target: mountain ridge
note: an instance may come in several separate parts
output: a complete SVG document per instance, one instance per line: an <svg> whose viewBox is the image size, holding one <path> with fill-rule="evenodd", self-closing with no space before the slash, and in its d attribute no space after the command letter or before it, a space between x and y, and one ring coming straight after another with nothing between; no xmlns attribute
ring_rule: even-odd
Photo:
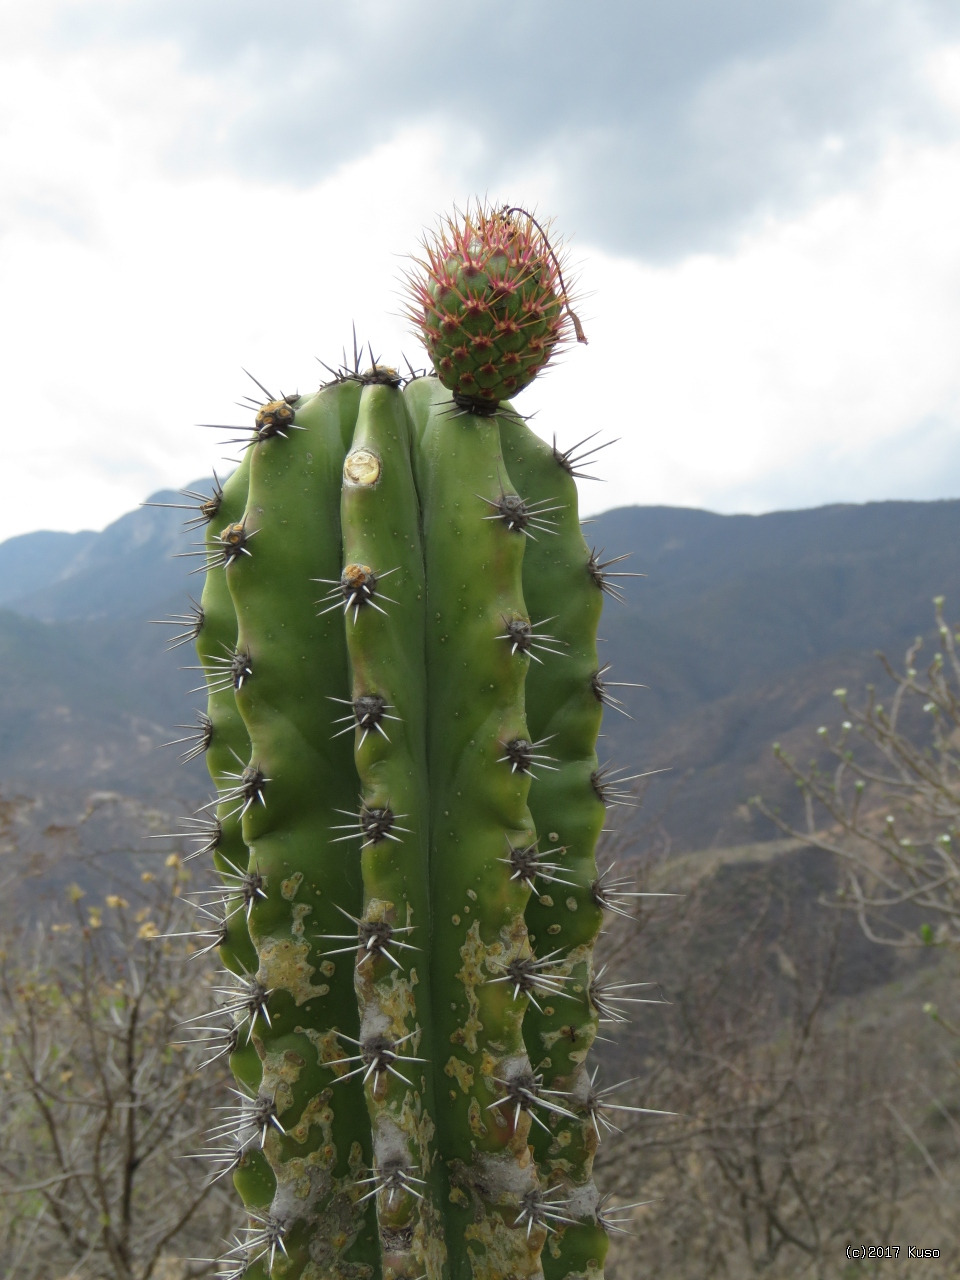
<svg viewBox="0 0 960 1280"><path fill-rule="evenodd" d="M621 506L585 522L584 537L606 557L632 553L618 568L647 576L618 579L624 602L608 601L602 625L601 663L611 662L610 679L642 683L647 688L621 691L631 719L607 711L600 753L629 772L666 769L648 782L646 814L667 810L663 821L676 848L684 850L763 839L757 818L744 810L746 797L760 791L777 801L796 802L769 750L774 739L803 753L816 752L815 728L836 715L832 690L843 683L853 691L881 671L874 652L884 648L895 664L918 632L933 632L932 600L960 581L960 499L929 502L874 502L751 515L726 515L690 508ZM7 677L0 691L0 785L111 788L154 801L166 794L208 796L209 782L200 760L182 770L160 744L180 736L193 714L183 695L202 682L188 646L164 654L163 641L174 633L146 622L185 612L202 587L196 561L175 557L200 550L201 533L183 534L179 493L164 490L99 533L57 534L42 530L0 543L0 657ZM193 482L193 491L209 491L209 482Z"/></svg>

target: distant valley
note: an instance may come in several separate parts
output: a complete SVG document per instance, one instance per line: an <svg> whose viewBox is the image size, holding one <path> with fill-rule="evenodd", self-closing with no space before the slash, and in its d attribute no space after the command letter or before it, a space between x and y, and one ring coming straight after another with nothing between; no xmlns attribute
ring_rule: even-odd
<svg viewBox="0 0 960 1280"><path fill-rule="evenodd" d="M657 819L674 853L754 842L774 835L743 803L756 792L790 806L795 793L770 755L774 740L804 757L816 752L815 727L838 718L833 688L862 689L866 681L884 678L873 652L882 648L896 664L916 633L932 631L932 596L943 593L960 613L960 500L842 505L757 516L723 516L688 508L625 507L601 515L584 528L589 543L608 556L632 553L621 567L647 576L620 579L625 602L608 601L602 626L601 661L611 663L609 679L642 683L647 688L618 690L632 719L608 711L600 754L629 773L664 769L649 782L642 819ZM0 786L3 794L115 792L158 806L200 804L210 791L202 761L180 767L176 748L160 748L191 724L200 695L185 696L202 683L189 647L164 651L171 628L147 622L186 612L202 581L188 572L200 562L174 556L195 549L199 535L182 533L183 511L146 505L97 533L32 533L0 543ZM176 492L154 494L153 503L182 503Z"/></svg>

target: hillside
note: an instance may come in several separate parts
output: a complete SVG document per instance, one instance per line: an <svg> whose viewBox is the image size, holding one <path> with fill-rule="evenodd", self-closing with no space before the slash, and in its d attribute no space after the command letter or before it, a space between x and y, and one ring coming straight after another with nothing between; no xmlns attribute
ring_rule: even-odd
<svg viewBox="0 0 960 1280"><path fill-rule="evenodd" d="M641 682L647 688L620 690L632 719L608 711L601 754L632 771L666 769L650 782L644 819L664 811L663 828L675 851L744 843L771 836L743 806L757 791L789 805L794 795L769 753L775 739L803 755L814 750L816 726L835 717L834 687L856 688L882 674L873 652L880 647L897 660L916 632L932 626L931 598L960 580L960 501L870 503L755 516L722 516L702 511L662 507L614 509L589 523L584 534L606 556L632 553L623 567L647 576L621 579L624 602L608 601L602 628L602 660L613 664L609 679ZM0 655L5 677L0 690L0 783L5 791L108 789L154 802L207 796L208 783L200 761L181 769L173 749L158 750L192 721L198 673L180 668L194 660L186 647L164 652L168 629L147 622L184 612L200 581L188 574L195 561L172 557L195 546L196 535L181 534L182 511L146 505L96 534L33 533L0 544ZM182 502L175 493L161 493L150 502Z"/></svg>

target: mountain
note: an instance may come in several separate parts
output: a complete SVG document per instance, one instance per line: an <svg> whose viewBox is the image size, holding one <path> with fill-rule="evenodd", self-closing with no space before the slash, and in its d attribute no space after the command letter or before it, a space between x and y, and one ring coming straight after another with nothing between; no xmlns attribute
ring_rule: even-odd
<svg viewBox="0 0 960 1280"><path fill-rule="evenodd" d="M883 648L896 663L916 633L932 631L931 597L951 594L960 577L960 500L843 505L755 516L727 516L684 508L635 507L612 510L585 525L585 536L604 558L631 552L629 561L610 567L647 575L617 579L624 601L608 601L602 628L601 662L611 662L610 680L644 683L645 689L616 689L633 719L608 711L600 753L629 773L664 769L650 781L641 820L658 822L674 851L746 843L772 835L743 805L757 791L791 806L795 790L770 757L774 739L803 757L816 752L816 726L837 719L833 689L842 684L854 692L881 672L873 652ZM172 557L195 549L199 535L182 533L183 511L147 504L97 533L31 533L0 543L0 791L111 790L152 803L197 803L210 792L202 762L178 767L175 748L157 750L192 722L199 672L179 669L195 661L187 646L164 652L164 639L177 630L147 625L149 620L184 613L201 589L200 576L188 576L199 561ZM182 504L182 496L167 491L152 496L150 504Z"/></svg>
<svg viewBox="0 0 960 1280"><path fill-rule="evenodd" d="M43 531L14 537L0 544L0 606L12 600L28 598L31 593L54 584L64 576L69 576L71 567L89 546L97 540L97 534L91 531L72 533Z"/></svg>

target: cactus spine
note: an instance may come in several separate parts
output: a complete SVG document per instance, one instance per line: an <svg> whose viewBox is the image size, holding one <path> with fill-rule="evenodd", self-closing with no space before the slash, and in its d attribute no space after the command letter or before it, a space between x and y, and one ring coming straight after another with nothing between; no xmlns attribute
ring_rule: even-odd
<svg viewBox="0 0 960 1280"><path fill-rule="evenodd" d="M537 439L504 398L528 384L576 322L556 257L539 225L520 211L478 209L445 225L410 280L410 309L440 374L403 380L386 366L344 368L316 394L263 403L242 462L207 515L206 580L196 638L208 692L206 757L217 788L209 842L222 885L223 912L216 937L227 973L225 1034L240 1097L233 1116L216 1130L249 1218L227 1255L222 1275L266 1280L572 1280L601 1277L607 1234L591 1174L601 1107L585 1062L598 1025L593 950L605 907L594 855L607 799L595 752L604 695L595 646L604 579L581 536L571 460Z"/></svg>

